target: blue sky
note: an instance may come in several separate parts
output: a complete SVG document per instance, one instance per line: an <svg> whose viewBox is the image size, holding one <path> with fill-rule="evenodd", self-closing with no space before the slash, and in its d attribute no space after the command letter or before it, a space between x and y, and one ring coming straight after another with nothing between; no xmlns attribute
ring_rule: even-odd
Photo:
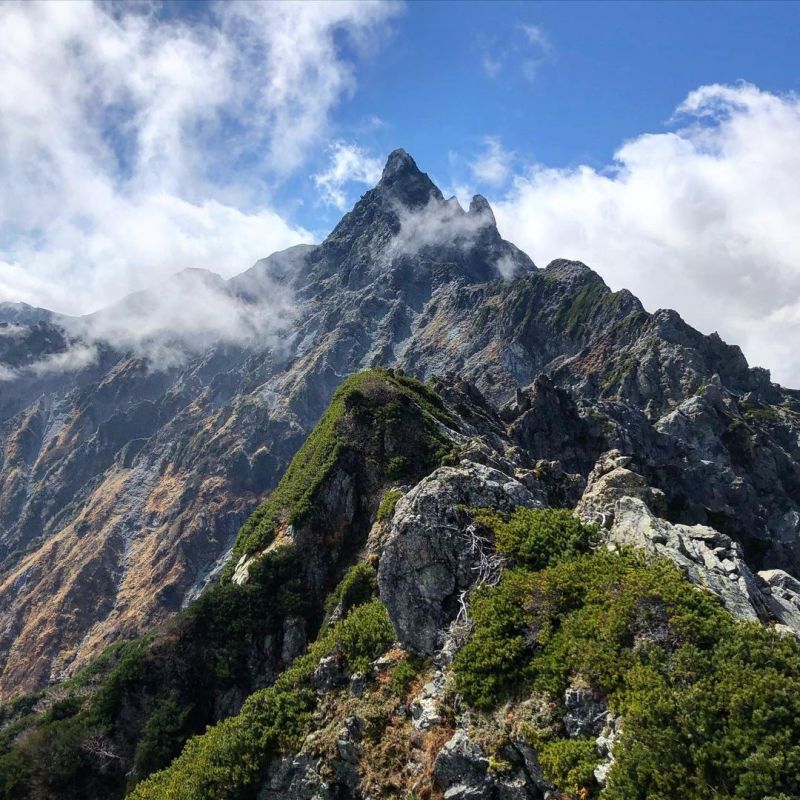
<svg viewBox="0 0 800 800"><path fill-rule="evenodd" d="M20 300L74 314L91 311L188 267L203 267L229 277L269 253L299 241L318 241L377 177L390 149L405 147L442 188L466 203L475 191L490 198L501 232L543 266L554 257L578 258L598 270L611 287L632 289L649 308L674 307L693 325L740 344L751 362L771 368L778 379L800 387L800 257L796 229L800 211L800 3L428 2L322 2L24 3L0 3L0 143L0 300Z"/></svg>
<svg viewBox="0 0 800 800"><path fill-rule="evenodd" d="M359 91L336 115L336 132L344 139L358 141L374 153L385 153L399 145L407 149L428 172L449 183L464 177L447 154L466 159L479 150L484 136L501 136L504 146L540 163L559 167L585 163L602 169L625 140L643 133L671 130L670 115L691 90L707 83L733 84L742 79L777 93L800 89L800 3L583 2L551 3L509 2L412 2L392 24L392 32L359 70ZM298 218L311 229L319 228L319 210L311 206L298 211ZM532 43L524 29L529 26L539 29L546 45ZM286 188L291 199L303 193L304 176ZM370 131L370 118L378 117L384 125ZM525 67L535 61L532 75Z"/></svg>

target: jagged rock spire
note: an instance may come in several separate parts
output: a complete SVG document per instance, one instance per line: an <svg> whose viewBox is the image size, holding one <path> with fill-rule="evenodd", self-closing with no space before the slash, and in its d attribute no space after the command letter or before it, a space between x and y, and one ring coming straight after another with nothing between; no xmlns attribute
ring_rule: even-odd
<svg viewBox="0 0 800 800"><path fill-rule="evenodd" d="M471 215L480 215L485 216L490 219L493 226L496 225L496 221L490 205L487 199L482 194L475 194L472 199L469 206L468 213Z"/></svg>
<svg viewBox="0 0 800 800"><path fill-rule="evenodd" d="M431 180L428 175L420 170L413 159L405 150L398 148L390 153L383 171L381 179L376 187L378 194L385 197L389 196L407 206L414 206L425 205L433 198L443 201L443 196L441 192Z"/></svg>
<svg viewBox="0 0 800 800"><path fill-rule="evenodd" d="M422 174L412 157L403 148L397 148L390 153L383 171L381 181L391 180L402 174Z"/></svg>

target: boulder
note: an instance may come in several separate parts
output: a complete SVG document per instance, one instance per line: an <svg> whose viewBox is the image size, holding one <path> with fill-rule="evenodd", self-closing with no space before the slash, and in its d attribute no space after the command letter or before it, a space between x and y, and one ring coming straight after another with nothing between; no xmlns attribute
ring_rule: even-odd
<svg viewBox="0 0 800 800"><path fill-rule="evenodd" d="M467 800L467 798L482 798L490 796L486 792L486 785L489 781L488 774L489 763L488 756L478 744L472 742L464 729L458 729L449 741L445 743L435 760L434 772L437 783L448 800Z"/></svg>
<svg viewBox="0 0 800 800"><path fill-rule="evenodd" d="M790 628L796 635L800 634L800 581L781 569L759 571L758 576L763 600L774 618L777 622Z"/></svg>
<svg viewBox="0 0 800 800"><path fill-rule="evenodd" d="M434 765L434 777L446 800L541 800L553 787L542 779L535 754L529 746L523 743L522 749L514 745L504 749L503 756L509 758L508 769L497 771L491 769L488 755L480 744L472 740L465 729L458 728L436 757Z"/></svg>
<svg viewBox="0 0 800 800"><path fill-rule="evenodd" d="M666 505L663 492L650 486L644 477L631 470L632 457L623 455L619 450L611 450L600 456L588 478L587 486L576 508L576 512L584 521L599 524L610 529L614 519L614 506L621 497L638 497L656 514L663 514Z"/></svg>
<svg viewBox="0 0 800 800"><path fill-rule="evenodd" d="M441 467L424 479L398 502L380 558L378 574L380 594L402 645L432 655L441 644L445 630L458 614L460 603L476 579L476 568L481 556L469 531L471 520L467 508L486 507L509 511L518 506L534 507L540 505L528 489L514 478L491 467L463 460L458 467Z"/></svg>
<svg viewBox="0 0 800 800"><path fill-rule="evenodd" d="M425 685L417 696L411 701L410 706L413 727L418 730L428 730L441 724L442 720L440 704L444 694L445 676L442 671L437 671L434 679Z"/></svg>
<svg viewBox="0 0 800 800"><path fill-rule="evenodd" d="M643 501L636 497L621 497L614 506L614 521L609 536L612 543L641 548L648 552L668 558L681 568L689 580L696 585L705 587L718 596L725 607L735 618L742 620L767 620L769 616L756 578L744 561L740 545L727 536L707 526L672 524L656 517Z"/></svg>
<svg viewBox="0 0 800 800"><path fill-rule="evenodd" d="M608 711L606 704L595 692L590 689L572 686L567 689L564 696L564 703L567 710L563 720L568 736L575 737L598 736L607 723Z"/></svg>

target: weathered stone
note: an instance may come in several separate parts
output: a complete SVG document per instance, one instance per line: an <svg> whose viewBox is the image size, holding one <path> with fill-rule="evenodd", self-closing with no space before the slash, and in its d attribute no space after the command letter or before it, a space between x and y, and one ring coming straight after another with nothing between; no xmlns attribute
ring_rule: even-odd
<svg viewBox="0 0 800 800"><path fill-rule="evenodd" d="M595 523L607 528L613 526L615 502L623 497L639 497L656 515L663 514L666 505L663 492L650 486L644 477L628 468L632 462L631 456L624 456L617 450L611 450L601 455L589 476L587 486L580 501L576 507L576 512L584 521Z"/></svg>
<svg viewBox="0 0 800 800"><path fill-rule="evenodd" d="M353 765L358 764L361 756L361 750L359 744L363 727L363 720L356 716L346 718L344 726L337 736L336 745L338 753L341 759Z"/></svg>
<svg viewBox="0 0 800 800"><path fill-rule="evenodd" d="M563 719L566 732L571 737L597 736L606 724L608 710L604 701L592 690L578 686L567 688L564 695L564 703L567 711Z"/></svg>
<svg viewBox="0 0 800 800"><path fill-rule="evenodd" d="M444 694L445 674L438 670L434 680L424 685L418 696L411 701L410 706L413 727L418 730L428 730L441 724L442 720L440 704Z"/></svg>
<svg viewBox="0 0 800 800"><path fill-rule="evenodd" d="M595 768L594 773L595 778L601 786L605 785L607 781L609 773L614 763L614 758L613 749L621 734L621 717L608 713L605 725L597 737L596 742L598 753L604 760Z"/></svg>
<svg viewBox="0 0 800 800"><path fill-rule="evenodd" d="M339 800L340 795L336 788L332 787L320 776L316 759L307 753L301 753L280 760L271 766L269 778L257 795L257 800Z"/></svg>
<svg viewBox="0 0 800 800"><path fill-rule="evenodd" d="M288 667L304 650L307 644L306 626L305 619L298 617L290 617L285 620L283 628L283 636L281 652L281 659L284 665Z"/></svg>
<svg viewBox="0 0 800 800"><path fill-rule="evenodd" d="M769 615L755 577L743 560L738 545L722 533L704 526L674 525L656 517L640 498L624 497L617 501L614 510L614 522L609 535L612 542L641 548L648 552L667 557L683 570L691 582L707 588L719 597L725 607L738 619L747 620L769 619ZM733 555L721 561L714 551L723 546L723 552Z"/></svg>
<svg viewBox="0 0 800 800"><path fill-rule="evenodd" d="M758 573L759 585L766 605L777 622L789 628L796 636L800 637L800 581L782 570L766 570Z"/></svg>
<svg viewBox="0 0 800 800"><path fill-rule="evenodd" d="M458 467L442 467L423 480L398 502L379 564L379 580L380 594L402 644L431 655L442 642L444 630L458 612L462 598L476 580L475 566L480 556L468 531L470 516L464 508L487 507L508 510L518 506L536 506L537 502L526 488L515 479L495 469L463 461Z"/></svg>
<svg viewBox="0 0 800 800"><path fill-rule="evenodd" d="M317 691L322 692L326 692L345 685L349 679L345 666L344 659L338 654L334 654L322 658L314 671L312 678L312 682Z"/></svg>
<svg viewBox="0 0 800 800"><path fill-rule="evenodd" d="M352 695L356 697L362 696L366 690L369 683L369 678L364 672L356 672L351 676L350 681L349 690Z"/></svg>
<svg viewBox="0 0 800 800"><path fill-rule="evenodd" d="M479 745L470 741L469 737L464 729L457 729L453 736L442 748L435 760L434 773L438 784L448 798L486 797L481 792L486 781L489 765L488 757Z"/></svg>

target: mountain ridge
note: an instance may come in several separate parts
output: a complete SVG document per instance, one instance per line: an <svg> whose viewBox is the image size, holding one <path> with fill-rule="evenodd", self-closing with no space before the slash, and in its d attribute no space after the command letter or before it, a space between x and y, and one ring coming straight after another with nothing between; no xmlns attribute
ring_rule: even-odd
<svg viewBox="0 0 800 800"><path fill-rule="evenodd" d="M256 326L245 339L216 342L164 369L151 370L144 355L101 346L96 360L72 372L23 373L3 383L0 486L0 697L36 688L72 672L111 641L137 634L175 613L199 588L232 545L238 527L282 473L346 375L376 365L395 366L423 379L459 376L477 387L536 458L567 462L585 481L600 454L614 448L635 454L646 479L667 493L674 521L716 524L743 543L755 566L796 568L800 554L794 538L798 524L798 395L771 383L767 371L749 368L739 349L694 331L673 312L647 313L629 291L612 292L597 274L578 262L557 260L542 269L500 236L481 199L465 211L449 202L403 150L393 152L378 186L367 192L320 245L301 245L268 257L224 284L233 298L258 305L265 285L287 287L293 300L291 313L264 337ZM30 329L45 357L54 354L41 334ZM545 372L553 386L536 381Z"/></svg>

